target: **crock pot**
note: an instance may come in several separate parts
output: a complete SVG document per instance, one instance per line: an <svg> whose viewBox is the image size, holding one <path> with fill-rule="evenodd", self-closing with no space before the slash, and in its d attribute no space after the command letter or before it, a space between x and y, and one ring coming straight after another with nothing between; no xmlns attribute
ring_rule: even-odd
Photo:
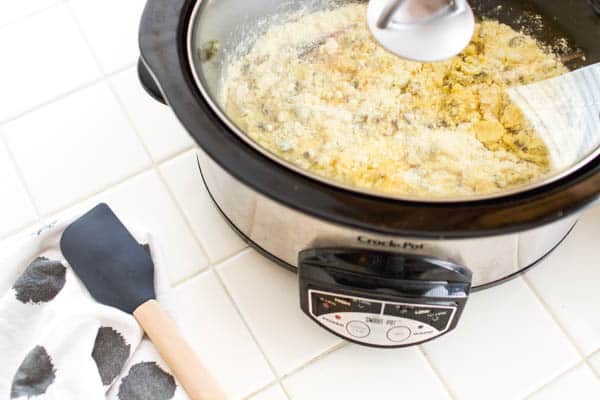
<svg viewBox="0 0 600 400"><path fill-rule="evenodd" d="M319 7L319 1L256 0L252 1L218 0L148 0L141 23L139 76L143 85L154 98L168 105L200 147L198 160L199 168L209 193L226 220L250 245L285 268L298 272L300 305L307 316L334 334L363 345L391 348L415 345L443 335L456 327L470 293L488 288L512 278L538 263L560 244L573 228L580 213L598 199L600 192L600 152L596 149L569 169L541 183L483 198L457 199L447 201L400 198L348 187L311 175L275 158L243 134L220 110L209 90L220 72L210 66L199 72L196 52L206 43L217 40L226 48L241 40L241 35L262 30L259 22L272 13L304 7ZM523 13L540 14L548 24L533 34L543 40L559 33L575 43L585 56L576 59L570 67L575 68L600 62L600 2L596 0L554 0L502 1L481 0L470 2L478 16L495 11L494 18L513 26Z"/></svg>

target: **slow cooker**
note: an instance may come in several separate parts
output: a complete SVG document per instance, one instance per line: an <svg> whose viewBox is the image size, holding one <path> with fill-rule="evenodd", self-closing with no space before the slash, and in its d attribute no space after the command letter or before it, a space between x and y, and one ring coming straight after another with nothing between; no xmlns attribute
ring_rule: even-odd
<svg viewBox="0 0 600 400"><path fill-rule="evenodd" d="M513 279L551 253L571 231L582 211L598 199L600 192L600 146L596 145L565 169L540 182L488 196L472 198L431 200L396 196L350 187L309 173L283 161L259 146L233 123L219 106L215 92L223 78L227 54L243 40L250 43L266 28L265 20L301 9L319 9L345 3L331 0L148 0L141 23L139 77L144 87L155 99L168 105L200 147L198 165L211 198L228 222L252 247L287 269L298 273L300 306L307 316L334 334L363 345L388 348L417 345L452 331L457 325L470 293ZM478 17L490 16L519 30L523 14L540 15L545 24L529 29L543 43L563 36L580 52L566 63L573 70L600 62L600 0L472 0L471 5ZM216 60L203 62L198 50L217 40L219 44ZM590 89L600 93L600 82L590 82ZM599 116L600 104L586 104Z"/></svg>

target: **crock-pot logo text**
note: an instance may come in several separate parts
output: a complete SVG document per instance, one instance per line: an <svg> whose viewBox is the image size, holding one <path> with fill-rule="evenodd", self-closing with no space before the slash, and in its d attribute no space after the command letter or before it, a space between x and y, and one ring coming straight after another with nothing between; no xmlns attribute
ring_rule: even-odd
<svg viewBox="0 0 600 400"><path fill-rule="evenodd" d="M388 240L374 239L363 236L358 236L357 240L361 243L373 246L409 250L420 250L424 249L424 243L402 242L397 242L393 240Z"/></svg>

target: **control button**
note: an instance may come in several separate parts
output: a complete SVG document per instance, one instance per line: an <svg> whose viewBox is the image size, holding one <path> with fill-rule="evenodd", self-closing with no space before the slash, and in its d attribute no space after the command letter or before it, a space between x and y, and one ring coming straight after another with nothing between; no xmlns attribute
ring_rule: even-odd
<svg viewBox="0 0 600 400"><path fill-rule="evenodd" d="M370 329L368 325L366 323L359 321L351 321L346 325L346 329L348 333L352 336L356 338L363 338L367 337L370 333Z"/></svg>
<svg viewBox="0 0 600 400"><path fill-rule="evenodd" d="M408 327L402 326L398 326L400 327L395 327L391 329L387 332L387 338L392 342L393 342L397 343L402 342L409 338L411 335L411 331Z"/></svg>

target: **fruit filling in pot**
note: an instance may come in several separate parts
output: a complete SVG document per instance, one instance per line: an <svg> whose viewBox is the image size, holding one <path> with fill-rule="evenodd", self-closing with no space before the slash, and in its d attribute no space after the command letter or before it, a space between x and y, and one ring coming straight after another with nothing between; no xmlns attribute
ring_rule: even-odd
<svg viewBox="0 0 600 400"><path fill-rule="evenodd" d="M256 42L247 54L234 60L229 66L223 91L224 106L230 118L254 140L274 154L302 168L327 178L357 187L401 195L437 197L489 194L541 179L552 170L547 146L506 92L509 88L555 77L568 71L553 51L526 34L493 20L478 21L472 43L459 55L444 62L422 64L401 59L379 46L371 36L365 21L366 6L363 2L303 15L284 24L271 26Z"/></svg>

